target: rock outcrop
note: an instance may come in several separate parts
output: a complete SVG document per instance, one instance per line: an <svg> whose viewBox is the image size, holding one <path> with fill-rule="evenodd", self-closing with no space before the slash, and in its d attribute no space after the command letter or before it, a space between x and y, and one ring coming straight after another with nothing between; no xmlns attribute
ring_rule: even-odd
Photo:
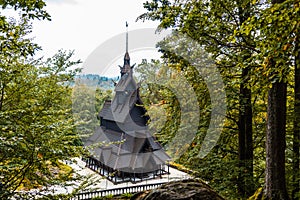
<svg viewBox="0 0 300 200"><path fill-rule="evenodd" d="M187 179L189 180L185 180L167 183L156 189L155 190L139 193L132 196L131 200L225 200L221 196L216 193L211 187L202 181L201 180L193 179Z"/></svg>

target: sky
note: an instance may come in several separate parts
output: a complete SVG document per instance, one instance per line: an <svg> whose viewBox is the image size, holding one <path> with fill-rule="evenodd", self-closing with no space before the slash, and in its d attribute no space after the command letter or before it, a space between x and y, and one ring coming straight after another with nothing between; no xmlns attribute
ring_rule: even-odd
<svg viewBox="0 0 300 200"><path fill-rule="evenodd" d="M136 22L136 18L146 11L143 7L144 0L46 0L46 9L51 16L51 21L43 21L35 20L33 24L33 31L34 41L43 47L43 51L38 54L46 57L50 57L56 53L59 49L70 50L75 50L74 59L79 59L85 62L96 48L118 35L124 35L124 43L119 45L124 51L123 56L125 52L125 35L126 29L125 24L127 20L129 25L128 30L131 31L148 28L156 28L159 22L146 21L144 22L140 21ZM132 60L139 63L143 57L152 58L159 58L157 50L136 51L135 53L130 53L131 49L129 44L129 52ZM114 72L119 70L111 70L119 64L122 65L122 56L118 55L118 57L113 59L108 66L101 66L109 69L99 72L105 75L112 76ZM88 69L84 73L99 73L92 69ZM132 42L136 38L132 38L129 33L129 41Z"/></svg>

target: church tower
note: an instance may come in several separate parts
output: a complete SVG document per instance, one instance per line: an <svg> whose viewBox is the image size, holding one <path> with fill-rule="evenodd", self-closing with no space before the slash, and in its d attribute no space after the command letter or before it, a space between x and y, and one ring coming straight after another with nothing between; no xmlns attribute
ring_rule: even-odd
<svg viewBox="0 0 300 200"><path fill-rule="evenodd" d="M162 147L151 134L147 125L149 118L146 114L146 111L139 95L139 89L133 77L133 68L135 67L130 65L130 57L128 51L128 30L126 33L126 51L124 57L124 64L120 68L121 77L115 88L115 95L112 101L106 101L98 116L100 120L100 126L92 136L86 141L85 146L98 143L91 151L91 155L87 160L87 166L105 176L114 183L119 183L127 181L136 182L147 179L151 179L169 172L166 168L166 163L170 158L165 152ZM129 28L127 22L125 27Z"/></svg>

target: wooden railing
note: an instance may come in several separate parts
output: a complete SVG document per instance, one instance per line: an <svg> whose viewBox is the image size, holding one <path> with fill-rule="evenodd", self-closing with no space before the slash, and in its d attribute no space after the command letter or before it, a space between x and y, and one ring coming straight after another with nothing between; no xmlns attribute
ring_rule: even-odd
<svg viewBox="0 0 300 200"><path fill-rule="evenodd" d="M137 185L135 186L125 187L109 189L96 191L91 192L87 192L76 194L76 196L70 199L73 200L90 200L97 197L104 197L110 195L119 195L129 193L135 193L144 191L149 190L155 189L165 183L156 183L154 184Z"/></svg>

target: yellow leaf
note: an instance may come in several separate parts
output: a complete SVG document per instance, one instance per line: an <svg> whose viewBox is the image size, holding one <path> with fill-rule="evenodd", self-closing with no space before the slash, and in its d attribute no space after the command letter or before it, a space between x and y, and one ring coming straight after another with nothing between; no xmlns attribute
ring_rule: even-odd
<svg viewBox="0 0 300 200"><path fill-rule="evenodd" d="M283 46L283 50L285 51L292 45L289 44L287 44Z"/></svg>

